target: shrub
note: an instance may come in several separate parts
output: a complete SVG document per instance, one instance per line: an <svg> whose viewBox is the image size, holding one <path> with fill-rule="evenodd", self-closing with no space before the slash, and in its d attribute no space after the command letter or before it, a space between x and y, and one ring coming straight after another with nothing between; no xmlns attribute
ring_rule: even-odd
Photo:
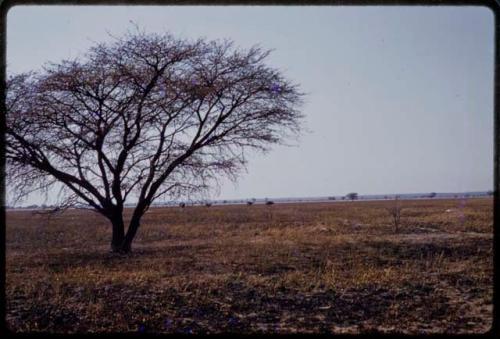
<svg viewBox="0 0 500 339"><path fill-rule="evenodd" d="M401 217L401 212L403 208L402 207L399 200L399 196L394 199L394 203L391 207L387 208L387 210L391 217L394 225L394 231L397 233L399 230L400 223Z"/></svg>

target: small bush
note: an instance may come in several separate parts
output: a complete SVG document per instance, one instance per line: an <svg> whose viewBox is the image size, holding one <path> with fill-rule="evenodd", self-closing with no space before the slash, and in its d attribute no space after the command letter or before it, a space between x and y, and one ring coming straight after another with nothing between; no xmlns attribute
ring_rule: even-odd
<svg viewBox="0 0 500 339"><path fill-rule="evenodd" d="M400 224L402 207L399 200L399 196L394 199L394 204L386 209L392 218L393 223L395 232L398 232Z"/></svg>

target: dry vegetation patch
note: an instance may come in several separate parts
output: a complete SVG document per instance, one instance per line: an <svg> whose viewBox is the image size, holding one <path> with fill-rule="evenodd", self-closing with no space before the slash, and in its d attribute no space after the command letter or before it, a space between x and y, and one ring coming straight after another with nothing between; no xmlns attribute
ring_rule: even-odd
<svg viewBox="0 0 500 339"><path fill-rule="evenodd" d="M153 208L145 216L132 254L125 257L108 253L110 229L105 220L94 213L72 210L50 218L27 211L8 211L7 216L7 264L6 268L7 324L13 331L86 332L119 332L124 331L206 333L230 332L305 333L356 333L370 331L414 333L480 333L490 329L492 318L492 242L493 220L491 199L469 199L464 206L461 200L400 201L403 206L399 230L396 234L387 208L391 202L356 202L195 207L177 208Z"/></svg>

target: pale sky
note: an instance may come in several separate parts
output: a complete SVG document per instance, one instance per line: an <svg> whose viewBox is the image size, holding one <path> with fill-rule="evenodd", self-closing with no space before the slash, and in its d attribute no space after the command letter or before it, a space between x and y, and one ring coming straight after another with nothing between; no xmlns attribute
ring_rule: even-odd
<svg viewBox="0 0 500 339"><path fill-rule="evenodd" d="M308 94L303 109L308 130L294 147L278 146L266 155L254 154L249 156L248 172L241 175L236 183L224 182L219 194L211 197L217 199L343 195L353 191L362 194L480 191L493 189L493 126L494 14L485 7L436 7L234 6L15 6L7 14L7 70L9 74L38 69L46 62L78 56L94 43L112 39L107 34L119 35L132 28L131 20L149 32L170 32L178 36L193 39L203 36L211 39L230 38L243 48L256 44L274 50L269 59L269 64L280 69ZM35 196L27 203L40 203L41 199Z"/></svg>

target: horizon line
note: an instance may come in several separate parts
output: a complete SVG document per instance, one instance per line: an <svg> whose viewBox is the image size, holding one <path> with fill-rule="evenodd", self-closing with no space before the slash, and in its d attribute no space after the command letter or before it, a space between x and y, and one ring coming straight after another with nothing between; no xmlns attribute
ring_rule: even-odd
<svg viewBox="0 0 500 339"><path fill-rule="evenodd" d="M350 193L343 195L306 196L298 197L282 197L246 198L237 198L231 199L227 198L215 199L196 199L174 200L153 202L150 206L161 205L167 205L183 203L202 204L208 203L217 204L227 204L233 202L241 203L252 202L282 201L286 200L290 202L298 202L310 200L325 201L352 200L347 198ZM360 194L356 192L350 192L357 194L357 198L353 200L366 200L367 197L382 197L373 200L386 200L393 199L397 197L401 198L405 196L411 196L417 198L435 198L441 196L459 198L467 198L467 195L478 195L480 196L489 195L489 192L494 192L494 190L485 190L481 191L442 192L399 193L373 194ZM37 204L31 204L26 206L12 206L4 205L5 209L10 209L35 207L57 207L57 205ZM136 202L125 203L124 206L125 207L138 203ZM84 204L78 204L74 206L87 206ZM434 195L431 197L428 195Z"/></svg>

